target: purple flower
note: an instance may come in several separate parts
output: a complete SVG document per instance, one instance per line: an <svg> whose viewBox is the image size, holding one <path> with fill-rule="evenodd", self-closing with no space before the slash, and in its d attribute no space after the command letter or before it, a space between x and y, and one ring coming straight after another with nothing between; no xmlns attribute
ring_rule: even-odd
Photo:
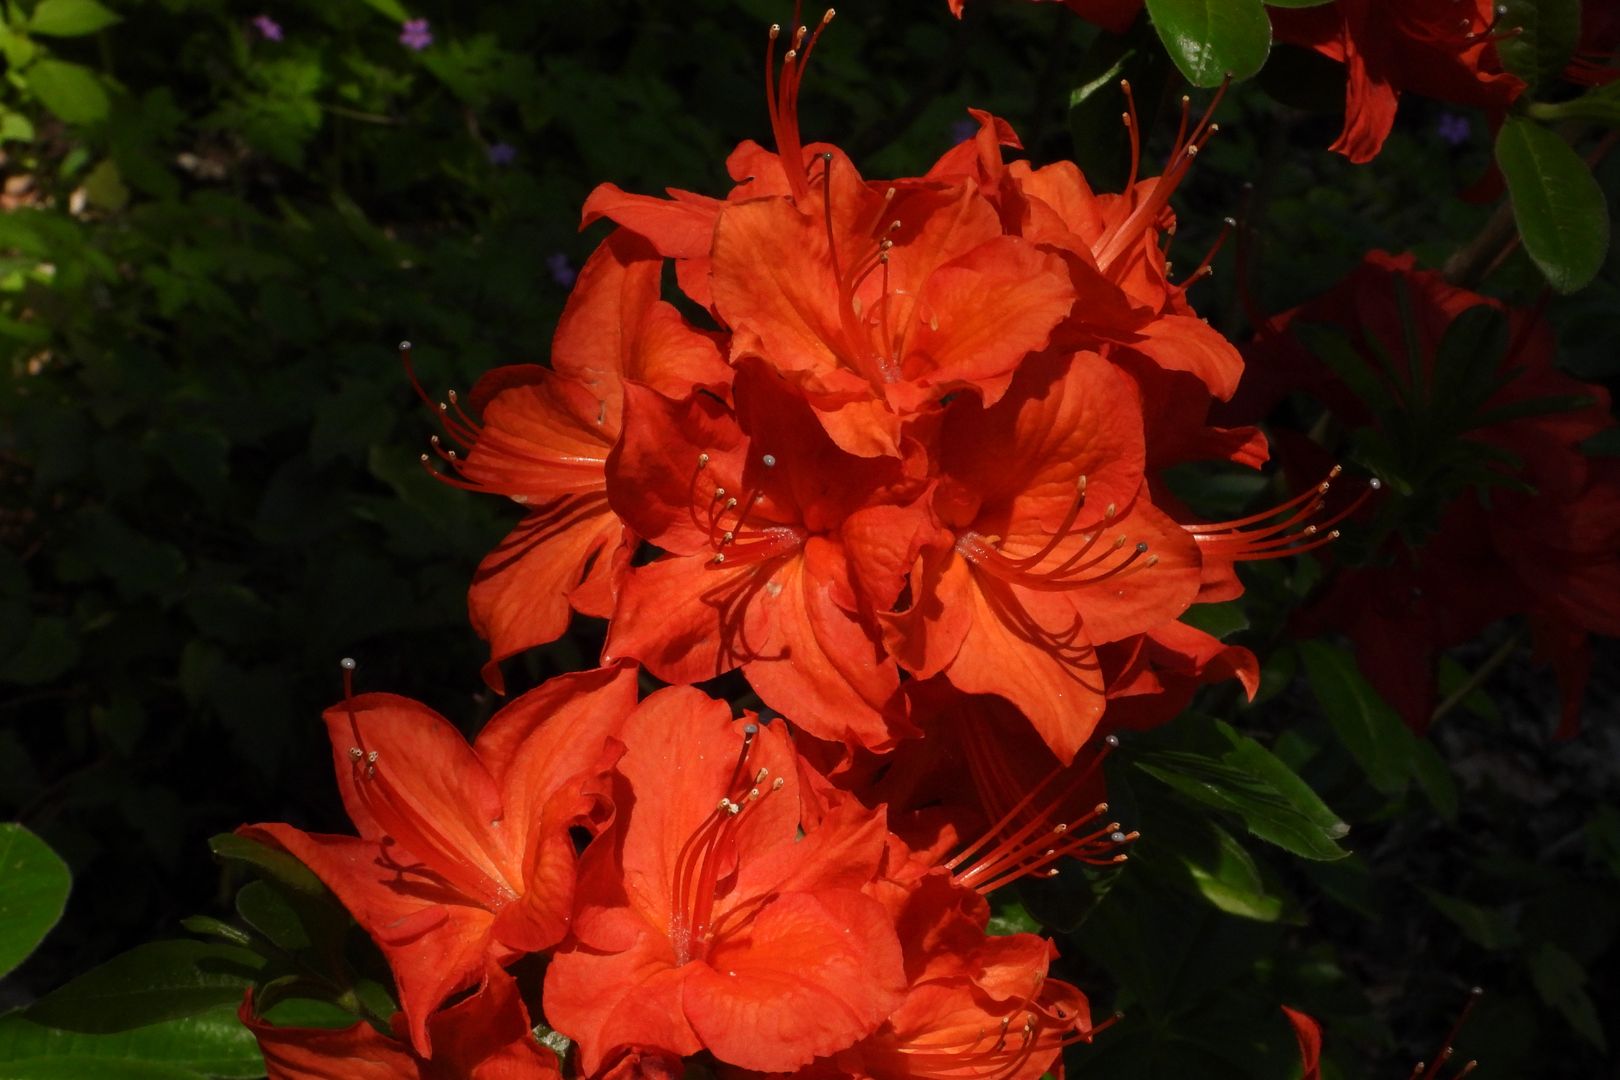
<svg viewBox="0 0 1620 1080"><path fill-rule="evenodd" d="M951 139L953 144L958 144L974 137L979 129L979 124L971 119L962 119L953 123L950 130Z"/></svg>
<svg viewBox="0 0 1620 1080"><path fill-rule="evenodd" d="M1452 146L1458 146L1468 141L1471 134L1471 124L1467 117L1447 112L1441 114L1437 126L1437 130L1441 139Z"/></svg>
<svg viewBox="0 0 1620 1080"><path fill-rule="evenodd" d="M566 255L560 251L547 257L545 261L547 269L553 281L561 287L567 288L573 285L577 277L577 272L571 265Z"/></svg>
<svg viewBox="0 0 1620 1080"><path fill-rule="evenodd" d="M422 51L432 44L433 38L430 28L429 20L425 18L409 19L403 23L399 37L399 42L414 51Z"/></svg>
<svg viewBox="0 0 1620 1080"><path fill-rule="evenodd" d="M265 40L272 42L280 42L283 38L283 31L281 26L272 18L266 14L260 14L251 20L251 24Z"/></svg>
<svg viewBox="0 0 1620 1080"><path fill-rule="evenodd" d="M512 164L517 156L517 149L513 146L504 142L498 142L487 146L487 159L494 166L506 166Z"/></svg>

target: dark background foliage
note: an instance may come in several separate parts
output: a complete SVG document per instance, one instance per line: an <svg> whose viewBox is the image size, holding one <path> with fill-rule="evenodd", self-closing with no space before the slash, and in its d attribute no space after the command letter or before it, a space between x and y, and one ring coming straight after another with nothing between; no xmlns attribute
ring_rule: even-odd
<svg viewBox="0 0 1620 1080"><path fill-rule="evenodd" d="M76 884L64 923L27 965L0 986L0 1006L22 1003L138 942L175 935L182 916L226 910L233 882L206 855L205 838L244 821L276 820L341 832L320 711L338 695L337 658L356 656L363 687L416 695L473 730L498 703L477 678L484 652L464 621L471 568L516 515L433 481L416 461L434 425L401 373L393 345L410 338L427 387L466 386L495 364L542 361L571 276L601 231L577 232L578 208L593 184L723 191L725 154L742 138L768 139L760 81L766 24L788 17L775 0L420 5L434 40L419 52L402 45L394 0L149 0L112 5L123 20L88 34L27 36L17 28L33 5L5 4L0 249L0 814L41 834L72 866ZM1020 926L1026 907L1060 930L1069 972L1130 1017L1081 1062L1096 1076L1287 1076L1295 1052L1277 1002L1321 1014L1342 1076L1398 1075L1437 1044L1472 982L1490 989L1462 1043L1487 1076L1598 1076L1620 1007L1612 970L1620 910L1620 775L1613 648L1600 653L1583 736L1552 743L1553 687L1522 647L1438 726L1411 783L1373 785L1347 750L1282 625L1314 580L1308 561L1259 574L1247 600L1205 616L1267 658L1267 689L1252 709L1219 692L1201 706L1262 739L1352 825L1349 860L1311 864L1226 830L1158 788L1131 873L1030 891L1001 917ZM1254 241L1249 285L1263 310L1279 310L1326 288L1374 247L1416 251L1433 265L1477 234L1492 209L1456 198L1490 160L1484 117L1459 146L1438 135L1445 109L1413 99L1379 161L1358 168L1325 151L1339 124L1335 77L1280 49L1259 81L1238 85L1221 107L1222 132L1179 195L1178 261L1195 266L1227 214L1243 214ZM1120 182L1125 159L1116 94L1070 108L1069 91L1113 62L1094 32L1057 5L982 1L958 24L938 1L851 4L818 51L803 103L805 134L844 145L869 175L916 173L959 137L970 103L1009 118L1036 162L1075 156L1100 186ZM1613 259L1592 287L1550 306L1568 370L1613 384L1620 270ZM1163 157L1181 88L1166 61L1133 66L1152 128L1147 167ZM600 629L591 626L516 665L514 688L594 661ZM1235 340L1247 333L1230 251L1194 303ZM1516 631L1507 625L1447 660L1447 686L1458 686ZM1519 303L1535 299L1540 283L1523 255L1510 259L1489 289ZM1254 495L1254 485L1227 477L1205 488L1211 503ZM1116 802L1153 780L1122 766ZM259 14L276 20L280 41L253 25Z"/></svg>

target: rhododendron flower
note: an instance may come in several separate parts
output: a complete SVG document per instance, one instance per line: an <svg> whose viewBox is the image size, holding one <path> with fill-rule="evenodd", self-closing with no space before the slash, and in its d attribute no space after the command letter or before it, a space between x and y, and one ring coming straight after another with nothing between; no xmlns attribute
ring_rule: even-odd
<svg viewBox="0 0 1620 1080"><path fill-rule="evenodd" d="M469 398L481 421L462 410L454 394L439 409L454 451L434 444L453 471L441 478L468 489L506 496L531 509L518 525L480 565L469 594L469 613L474 629L490 642L492 657L483 674L493 687L502 689L500 660L562 636L572 609L605 618L613 609L615 580L628 560L626 531L608 504L605 462L622 429L622 380L632 377L670 394L685 394L700 386L723 388L731 377L712 339L689 326L673 308L657 298L662 261L644 240L622 231L606 239L586 263L559 322L552 349L552 368L524 365L498 368L483 376Z"/></svg>
<svg viewBox="0 0 1620 1080"><path fill-rule="evenodd" d="M496 965L489 965L478 991L435 1015L427 1022L436 1053L428 1060L399 1039L408 1039L404 1014L395 1015L395 1039L362 1022L340 1029L278 1027L255 1015L250 991L238 1014L258 1042L270 1080L561 1080L557 1055L534 1040L528 1015L513 979Z"/></svg>
<svg viewBox="0 0 1620 1080"><path fill-rule="evenodd" d="M470 747L451 723L417 702L385 693L351 696L325 714L343 803L360 836L313 835L283 824L244 826L241 834L288 850L321 878L382 949L394 972L413 1048L425 1058L433 1054L428 1016L451 994L476 980L488 965L555 945L566 933L574 905L575 851L569 829L592 824L604 773L619 749L613 737L635 703L636 675L632 668L610 668L556 677L500 710Z"/></svg>
<svg viewBox="0 0 1620 1080"><path fill-rule="evenodd" d="M910 584L910 609L887 618L890 645L906 668L921 679L940 674L964 692L1000 694L1019 707L1059 758L1070 761L1102 716L1106 692L1094 645L1136 634L1181 615L1199 591L1199 556L1194 538L1152 505L1143 481L1141 406L1130 381L1100 356L1085 353L1026 362L1005 398L987 409L965 396L947 409L941 432L940 480L932 504L940 528L924 545Z"/></svg>
<svg viewBox="0 0 1620 1080"><path fill-rule="evenodd" d="M612 790L618 818L582 855L579 896L572 937L556 954L547 970L544 997L547 1020L578 1043L582 1070L589 1076L627 1047L654 1048L683 1056L706 1050L723 1063L761 1071L789 1071L846 1048L875 1030L900 1001L905 980L899 942L884 908L861 891L875 879L884 852L884 816L851 803L802 831L799 770L783 724L761 726L750 716L733 721L729 707L694 690L674 687L648 697L622 729L626 751L616 768Z"/></svg>
<svg viewBox="0 0 1620 1080"><path fill-rule="evenodd" d="M751 364L737 373L735 410L704 394L678 403L635 386L628 387L626 437L609 464L614 506L632 528L669 554L627 573L605 647L610 656L632 657L665 681L690 683L740 667L763 699L818 736L883 748L906 730L886 706L899 688L899 668L883 652L870 612L891 605L905 574L890 548L904 544L905 520L924 521L924 509L901 509L924 489L921 467L890 458L855 458L836 447L808 406L770 372Z"/></svg>
<svg viewBox="0 0 1620 1080"><path fill-rule="evenodd" d="M1438 274L1417 269L1413 257L1374 252L1334 290L1269 322L1249 354L1258 378L1244 407L1255 411L1292 387L1304 387L1329 404L1338 419L1375 434L1387 460L1415 489L1400 531L1386 533L1367 565L1343 570L1303 618L1305 630L1343 629L1355 639L1362 670L1414 728L1425 728L1435 704L1434 659L1439 650L1469 639L1498 617L1527 615L1564 685L1563 734L1574 732L1585 678L1586 634L1620 632L1620 529L1613 525L1620 500L1620 472L1590 459L1578 448L1582 441L1612 426L1606 391L1558 372L1553 341L1534 313L1505 310L1500 303L1446 283ZM1446 341L1464 315L1477 319L1477 310L1505 312L1506 344L1501 353L1485 358ZM1332 366L1318 360L1302 341L1331 354ZM1333 327L1345 337L1323 339L1312 327ZM1290 453L1302 458L1314 450L1295 445Z"/></svg>
<svg viewBox="0 0 1620 1080"><path fill-rule="evenodd" d="M1505 110L1525 88L1523 81L1503 70L1495 51L1497 10L1492 0L1337 0L1332 4L1303 8L1269 8L1275 40L1306 47L1346 66L1347 82L1344 130L1330 148L1359 164L1375 158L1392 128L1401 92L1410 92L1442 101L1494 110Z"/></svg>

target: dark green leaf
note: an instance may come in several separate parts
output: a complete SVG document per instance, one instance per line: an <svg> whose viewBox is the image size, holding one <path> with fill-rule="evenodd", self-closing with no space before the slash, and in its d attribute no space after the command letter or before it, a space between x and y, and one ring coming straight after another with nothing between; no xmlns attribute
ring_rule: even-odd
<svg viewBox="0 0 1620 1080"><path fill-rule="evenodd" d="M41 840L20 824L2 824L0 828L0 978L15 969L34 949L61 917L71 885L71 874L65 863Z"/></svg>
<svg viewBox="0 0 1620 1080"><path fill-rule="evenodd" d="M172 940L143 944L76 978L28 1007L27 1018L39 1024L84 1033L122 1032L202 1013L215 1006L236 1005L264 962L250 951L232 946L185 940Z"/></svg>
<svg viewBox="0 0 1620 1080"><path fill-rule="evenodd" d="M1562 138L1529 119L1509 116L1496 139L1496 157L1511 194L1515 217L1525 249L1554 288L1565 293L1580 289L1596 275L1607 252L1610 228L1606 198L1584 161Z"/></svg>
<svg viewBox="0 0 1620 1080"><path fill-rule="evenodd" d="M298 913L282 893L263 880L247 883L236 895L236 909L243 920L279 948L289 951L304 949L310 945L310 938Z"/></svg>
<svg viewBox="0 0 1620 1080"><path fill-rule="evenodd" d="M110 100L98 77L89 69L77 64L47 58L39 61L27 69L25 75L28 87L44 106L66 123L89 124L105 119L110 107Z"/></svg>
<svg viewBox="0 0 1620 1080"><path fill-rule="evenodd" d="M1356 759L1374 787L1386 794L1395 794L1404 789L1409 775L1412 737L1393 708L1384 701L1361 674L1349 652L1318 640L1300 643L1299 650L1311 687L1323 712L1345 746Z"/></svg>
<svg viewBox="0 0 1620 1080"><path fill-rule="evenodd" d="M0 1080L199 1080L203 1076L233 1079L263 1077L264 1067L254 1038L236 1016L241 990L230 1004L220 1004L189 1016L115 1032L93 1033L52 1029L16 1013L0 1021Z"/></svg>
<svg viewBox="0 0 1620 1080"><path fill-rule="evenodd" d="M1147 0L1147 9L1165 47L1184 76L1197 87L1217 87L1228 76L1239 82L1262 69L1271 43L1270 23L1261 0Z"/></svg>
<svg viewBox="0 0 1620 1080"><path fill-rule="evenodd" d="M1530 957L1531 976L1538 994L1546 1004L1558 1010L1579 1034L1600 1049L1607 1049L1603 1026L1594 1003L1585 988L1587 976L1580 963L1566 952L1553 945L1543 943Z"/></svg>
<svg viewBox="0 0 1620 1080"><path fill-rule="evenodd" d="M1581 0L1502 0L1496 9L1500 12L1496 50L1504 68L1533 85L1557 77L1568 63L1579 41L1581 30Z"/></svg>
<svg viewBox="0 0 1620 1080"><path fill-rule="evenodd" d="M1192 721L1204 729L1192 737L1177 739L1177 746L1143 751L1135 756L1136 766L1180 793L1199 802L1237 815L1253 834L1305 858L1324 860L1343 858L1347 853L1335 842L1348 832L1348 826L1322 802L1312 789L1265 748L1220 721ZM1190 727L1185 724L1178 728L1185 737Z"/></svg>
<svg viewBox="0 0 1620 1080"><path fill-rule="evenodd" d="M1221 640L1250 627L1248 616L1242 604L1236 600L1222 603L1195 604L1182 614L1181 621Z"/></svg>
<svg viewBox="0 0 1620 1080"><path fill-rule="evenodd" d="M1519 936L1512 919L1506 912L1486 908L1424 887L1424 893L1437 910L1458 927L1468 939L1487 949L1498 950L1511 947L1519 942Z"/></svg>
<svg viewBox="0 0 1620 1080"><path fill-rule="evenodd" d="M211 851L220 860L244 864L253 868L269 879L290 889L312 895L324 895L327 891L318 877L300 862L288 854L239 835L227 833L214 836L209 841Z"/></svg>
<svg viewBox="0 0 1620 1080"><path fill-rule="evenodd" d="M119 16L95 0L42 0L26 24L31 33L56 36L76 36L92 33L120 21Z"/></svg>

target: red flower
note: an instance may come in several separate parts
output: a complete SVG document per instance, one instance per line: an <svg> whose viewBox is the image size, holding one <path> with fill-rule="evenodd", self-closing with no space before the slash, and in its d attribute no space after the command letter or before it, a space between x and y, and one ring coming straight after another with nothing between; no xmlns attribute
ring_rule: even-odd
<svg viewBox="0 0 1620 1080"><path fill-rule="evenodd" d="M1330 149L1362 164L1376 157L1392 128L1400 94L1407 91L1446 102L1497 110L1506 109L1524 89L1523 81L1503 71L1493 45L1496 13L1492 0L1340 0L1330 5L1298 9L1270 8L1274 36L1278 41L1304 46L1345 65L1348 79L1344 129Z"/></svg>
<svg viewBox="0 0 1620 1080"><path fill-rule="evenodd" d="M609 467L614 504L629 525L669 554L628 573L610 626L607 653L634 658L663 680L689 684L741 667L761 697L818 736L882 748L904 733L884 707L900 686L898 668L883 652L869 612L887 609L900 589L905 569L889 548L904 544L904 519L925 520L921 508L909 514L893 504L917 497L924 486L919 467L891 458L858 458L838 450L805 402L788 392L777 376L752 366L737 373L735 410L703 394L681 403L629 386L626 434Z"/></svg>
<svg viewBox="0 0 1620 1080"><path fill-rule="evenodd" d="M571 937L547 969L544 999L548 1020L579 1044L582 1067L590 1075L627 1047L654 1048L683 1057L706 1049L722 1062L758 1071L789 1071L845 1048L873 1031L898 1003L904 985L899 944L884 908L861 892L876 876L884 845L883 817L851 804L801 834L798 767L782 725L760 727L750 716L734 722L727 706L692 689L674 688L651 695L623 727L625 754L615 770L614 799L620 815L582 856L578 910Z"/></svg>
<svg viewBox="0 0 1620 1080"><path fill-rule="evenodd" d="M1083 354L1026 361L1007 396L988 409L965 397L947 409L940 436L940 479L933 501L939 528L912 573L910 608L887 617L890 645L905 667L920 679L941 674L964 692L999 694L1019 707L1059 758L1068 762L1090 735L1102 715L1106 690L1093 646L1144 632L1181 614L1199 591L1199 556L1193 538L1153 506L1143 482L1142 408L1130 381L1100 356Z"/></svg>
<svg viewBox="0 0 1620 1080"><path fill-rule="evenodd" d="M363 1021L342 1029L278 1027L255 1015L251 991L246 995L238 1016L253 1033L265 1060L269 1080L561 1080L556 1054L533 1039L529 1018L513 979L494 964L486 970L480 990L430 1019L428 1025L437 1052L430 1061L399 1039L407 1038L403 1013L395 1017L396 1038L388 1037Z"/></svg>
<svg viewBox="0 0 1620 1080"><path fill-rule="evenodd" d="M636 674L632 668L610 668L561 676L515 700L492 719L471 747L448 721L415 701L387 694L358 695L325 713L340 790L360 837L310 834L283 824L244 826L243 835L282 847L315 871L379 945L393 968L412 1044L424 1058L432 1053L428 1018L441 1002L484 972L488 963L551 947L566 934L574 902L575 854L570 827L590 824L602 777L619 745L610 739L635 703Z"/></svg>
<svg viewBox="0 0 1620 1080"><path fill-rule="evenodd" d="M437 448L454 472L442 478L468 489L506 496L531 509L509 536L481 563L468 597L473 628L490 642L492 655L483 675L494 689L504 688L498 661L562 636L573 609L604 618L612 609L615 583L628 561L625 531L607 501L604 463L621 430L623 379L633 379L677 397L702 386L724 388L731 376L713 340L690 327L671 306L657 299L662 261L643 239L622 230L609 237L584 265L561 318L553 344L551 369L526 364L495 369L478 382L469 399L481 422L464 412L453 393L441 410L446 431L460 451Z"/></svg>
<svg viewBox="0 0 1620 1080"><path fill-rule="evenodd" d="M1299 1045L1303 1072L1300 1080L1320 1080L1320 1061L1322 1042L1321 1032L1319 1023L1306 1013L1282 1005L1282 1010L1294 1031Z"/></svg>

